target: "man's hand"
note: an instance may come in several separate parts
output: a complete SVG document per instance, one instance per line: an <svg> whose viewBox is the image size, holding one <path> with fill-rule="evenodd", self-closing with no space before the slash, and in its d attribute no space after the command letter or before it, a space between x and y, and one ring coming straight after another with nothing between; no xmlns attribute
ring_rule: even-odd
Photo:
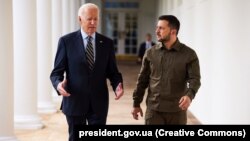
<svg viewBox="0 0 250 141"><path fill-rule="evenodd" d="M132 114L134 119L137 120L138 120L138 113L140 113L140 116L143 117L143 112L141 108L142 107L134 107L131 113Z"/></svg>
<svg viewBox="0 0 250 141"><path fill-rule="evenodd" d="M115 93L116 95L115 100L121 99L119 98L122 97L124 93L124 91L122 87L122 83L119 83L116 89Z"/></svg>
<svg viewBox="0 0 250 141"><path fill-rule="evenodd" d="M67 97L71 95L65 90L65 87L67 82L65 78L63 81L58 84L57 89L59 91L60 95Z"/></svg>
<svg viewBox="0 0 250 141"><path fill-rule="evenodd" d="M183 98L182 96L179 102L179 107L183 110L187 110L191 103L191 99L187 96L183 96Z"/></svg>

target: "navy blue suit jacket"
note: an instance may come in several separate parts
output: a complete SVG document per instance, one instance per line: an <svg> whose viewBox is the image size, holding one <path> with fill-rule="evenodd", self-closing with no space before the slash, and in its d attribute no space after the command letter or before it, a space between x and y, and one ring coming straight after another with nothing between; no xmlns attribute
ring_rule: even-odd
<svg viewBox="0 0 250 141"><path fill-rule="evenodd" d="M51 73L50 78L53 85L56 90L58 85L64 78L64 73L65 73L67 81L66 91L71 94L69 97L64 97L62 102L61 109L63 113L69 116L82 116L88 112L90 106L97 115L103 116L107 116L108 111L109 99L107 83L107 78L109 79L114 90L121 81L122 84L122 76L119 72L116 63L113 42L112 40L96 32L96 38L95 42L96 50L96 57L94 67L90 73L86 60L85 51L83 41L80 30L77 31L64 36L59 39L58 48L56 55L54 64L54 68Z"/></svg>
<svg viewBox="0 0 250 141"><path fill-rule="evenodd" d="M144 42L140 44L139 53L138 52L138 57L142 59L145 53L146 49L146 42ZM151 42L151 46L154 46L156 44L153 42Z"/></svg>

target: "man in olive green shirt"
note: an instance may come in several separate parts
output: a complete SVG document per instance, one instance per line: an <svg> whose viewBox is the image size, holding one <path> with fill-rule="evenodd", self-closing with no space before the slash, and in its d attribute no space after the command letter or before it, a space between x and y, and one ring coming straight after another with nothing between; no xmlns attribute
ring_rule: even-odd
<svg viewBox="0 0 250 141"><path fill-rule="evenodd" d="M171 15L163 15L159 17L157 25L156 30L157 39L160 43L147 50L144 56L142 66L139 75L136 88L133 94L133 107L132 114L134 119L138 120L138 113L143 117L143 112L140 106L141 101L142 102L146 88L148 88L148 93L147 97L146 102L147 107L145 117L145 124L149 125L154 124L187 124L187 110L190 105L192 100L197 92L200 86L200 72L199 61L197 56L194 50L188 47L184 44L180 43L177 37L180 26L180 22L175 16Z"/></svg>

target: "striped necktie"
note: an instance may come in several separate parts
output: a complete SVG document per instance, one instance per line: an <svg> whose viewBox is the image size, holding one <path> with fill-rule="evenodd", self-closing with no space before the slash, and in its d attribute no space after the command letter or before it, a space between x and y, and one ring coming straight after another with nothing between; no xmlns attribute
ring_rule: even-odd
<svg viewBox="0 0 250 141"><path fill-rule="evenodd" d="M88 38L86 50L86 57L88 65L90 70L92 70L94 65L94 55L92 41L92 37L90 36L86 37Z"/></svg>

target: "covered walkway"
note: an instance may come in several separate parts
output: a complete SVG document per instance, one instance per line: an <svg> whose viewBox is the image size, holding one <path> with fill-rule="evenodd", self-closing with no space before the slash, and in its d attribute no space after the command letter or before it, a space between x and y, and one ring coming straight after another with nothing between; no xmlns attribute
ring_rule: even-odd
<svg viewBox="0 0 250 141"><path fill-rule="evenodd" d="M140 69L140 65L139 65L132 61L121 61L117 64L119 64L119 68L123 75L124 79L125 95L118 101L114 100L114 93L110 90L110 101L109 114L107 124L110 125L140 125L144 124L144 118L140 118L138 121L133 119L131 114L132 106L132 93L134 89L136 82L138 73ZM56 114L40 114L42 121L45 126L43 129L33 130L15 130L16 137L21 141L40 141L44 140L49 141L66 141L68 137L67 129L67 125L65 117L59 110ZM188 115L188 124L200 124L198 120L196 120L194 116L189 112ZM145 101L142 105L145 112ZM57 102L58 110L61 102Z"/></svg>

